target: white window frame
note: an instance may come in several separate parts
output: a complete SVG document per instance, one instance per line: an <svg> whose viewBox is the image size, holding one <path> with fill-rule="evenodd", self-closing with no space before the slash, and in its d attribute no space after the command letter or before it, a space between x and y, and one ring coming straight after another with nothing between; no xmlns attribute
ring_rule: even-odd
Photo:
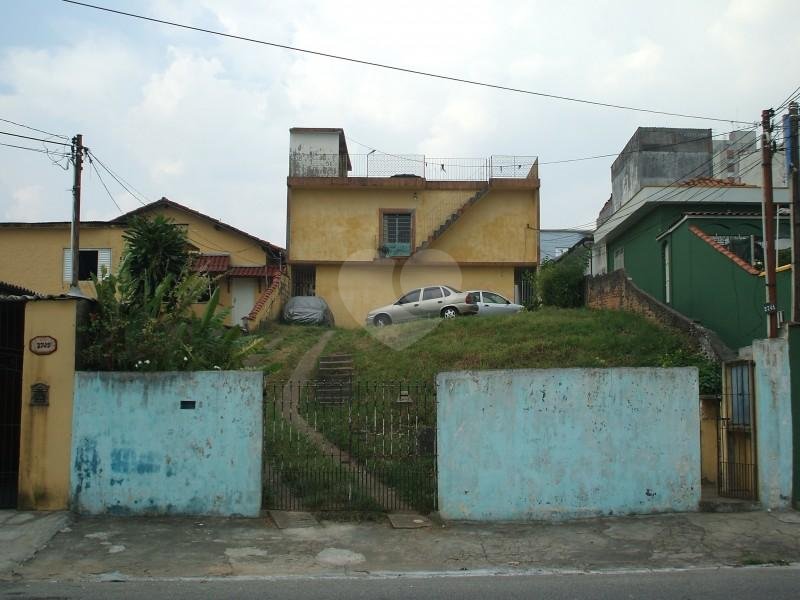
<svg viewBox="0 0 800 600"><path fill-rule="evenodd" d="M111 274L112 266L112 250L109 248L80 248L81 251L97 251L98 255L97 273L98 279L103 279ZM72 280L72 252L71 248L63 248L63 281L68 282Z"/></svg>

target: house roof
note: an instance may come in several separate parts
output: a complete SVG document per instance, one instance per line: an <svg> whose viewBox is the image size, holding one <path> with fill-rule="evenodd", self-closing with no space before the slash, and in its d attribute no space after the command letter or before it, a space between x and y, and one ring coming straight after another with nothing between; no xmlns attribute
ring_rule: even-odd
<svg viewBox="0 0 800 600"><path fill-rule="evenodd" d="M230 267L230 255L218 255L200 254L195 256L191 267L193 271L215 273L222 273L227 271Z"/></svg>
<svg viewBox="0 0 800 600"><path fill-rule="evenodd" d="M27 296L33 296L38 294L31 290L17 285L2 281L0 281L0 295Z"/></svg>
<svg viewBox="0 0 800 600"><path fill-rule="evenodd" d="M710 236L705 233L695 225L690 225L688 228L691 232L729 259L748 273L752 275L759 275L760 271L747 262L717 242Z"/></svg>
<svg viewBox="0 0 800 600"><path fill-rule="evenodd" d="M269 275L273 275L279 272L279 269L275 267L269 267L265 265L263 266L235 266L230 268L227 273L228 276L237 277L265 277Z"/></svg>
<svg viewBox="0 0 800 600"><path fill-rule="evenodd" d="M741 211L728 210L724 211L690 211L684 212L682 216L671 224L668 228L663 231L656 236L657 241L674 231L683 223L688 219L697 218L761 218L761 213L753 211Z"/></svg>
<svg viewBox="0 0 800 600"><path fill-rule="evenodd" d="M212 223L217 227L243 236L247 238L278 255L285 255L285 249L280 247L212 217L166 198L165 196L158 200L138 208L112 220L108 223L126 223L131 217L146 213L159 208L172 208L204 219Z"/></svg>
<svg viewBox="0 0 800 600"><path fill-rule="evenodd" d="M727 187L758 187L753 185L732 181L708 177L696 177L679 182L673 185L680 187L718 187L722 188Z"/></svg>

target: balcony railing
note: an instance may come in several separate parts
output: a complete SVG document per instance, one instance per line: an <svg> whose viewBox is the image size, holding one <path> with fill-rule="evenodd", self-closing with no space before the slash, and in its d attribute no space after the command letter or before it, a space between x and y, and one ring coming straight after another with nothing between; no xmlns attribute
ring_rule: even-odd
<svg viewBox="0 0 800 600"><path fill-rule="evenodd" d="M533 156L494 155L488 158L440 158L417 154L396 155L375 152L367 154L350 155L307 153L291 153L289 163L289 176L294 177L416 177L437 181L487 181L493 178L525 179L538 177L538 158Z"/></svg>

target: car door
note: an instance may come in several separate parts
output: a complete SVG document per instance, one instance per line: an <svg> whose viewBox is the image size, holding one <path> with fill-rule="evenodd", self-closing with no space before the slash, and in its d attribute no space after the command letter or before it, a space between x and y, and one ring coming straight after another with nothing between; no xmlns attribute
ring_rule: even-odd
<svg viewBox="0 0 800 600"><path fill-rule="evenodd" d="M415 315L414 311L419 307L419 301L421 289L419 288L409 292L396 301L393 306L391 317L393 322L397 323L411 320Z"/></svg>
<svg viewBox="0 0 800 600"><path fill-rule="evenodd" d="M412 309L415 315L422 318L438 317L444 302L444 294L441 287L437 286L431 286L423 289L421 298L418 306Z"/></svg>
<svg viewBox="0 0 800 600"><path fill-rule="evenodd" d="M509 309L509 302L504 298L498 294L491 292L483 291L480 305L479 314L485 312L485 316L507 314L511 312Z"/></svg>

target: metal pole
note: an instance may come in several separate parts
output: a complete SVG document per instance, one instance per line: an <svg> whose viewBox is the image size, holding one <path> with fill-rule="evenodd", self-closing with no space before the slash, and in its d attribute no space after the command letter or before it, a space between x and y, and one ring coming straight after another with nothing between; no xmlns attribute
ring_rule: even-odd
<svg viewBox="0 0 800 600"><path fill-rule="evenodd" d="M763 183L763 208L762 212L765 266L766 294L766 301L765 310L768 315L768 338L776 338L778 333L777 322L776 267L775 242L775 212L773 200L772 159L771 121L773 114L773 109L765 109L762 113L762 161Z"/></svg>
<svg viewBox="0 0 800 600"><path fill-rule="evenodd" d="M792 232L792 277L793 281L792 292L792 321L796 323L800 322L800 272L800 263L800 214L800 183L798 157L800 146L798 142L798 102L791 102L789 106L790 129L786 146L790 156L789 177L791 196Z"/></svg>
<svg viewBox="0 0 800 600"><path fill-rule="evenodd" d="M84 151L81 134L77 134L72 141L72 145L74 165L73 206L72 222L71 227L71 257L72 261L71 278L71 285L70 294L82 295L79 286L79 260L80 238L80 212L81 190L81 176Z"/></svg>

